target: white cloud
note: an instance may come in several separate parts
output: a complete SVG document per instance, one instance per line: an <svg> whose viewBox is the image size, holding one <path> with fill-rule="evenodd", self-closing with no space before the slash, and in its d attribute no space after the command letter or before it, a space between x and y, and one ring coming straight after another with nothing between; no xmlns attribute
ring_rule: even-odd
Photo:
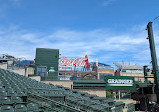
<svg viewBox="0 0 159 112"><path fill-rule="evenodd" d="M103 6L107 6L113 3L115 0L107 0L103 2Z"/></svg>
<svg viewBox="0 0 159 112"><path fill-rule="evenodd" d="M21 2L24 0L9 0L11 5L12 6L17 7L21 6Z"/></svg>
<svg viewBox="0 0 159 112"><path fill-rule="evenodd" d="M129 61L145 62L145 63L149 61L150 53L146 50L149 50L149 46L148 43L145 38L147 34L146 30L145 32L131 33L126 32L119 34L121 35L116 35L116 33L112 31L104 29L98 29L90 31L79 31L64 29L58 30L51 33L35 32L24 30L16 26L12 26L9 28L4 28L0 29L0 42L0 46L1 54L6 53L13 55L17 57L24 57L27 59L34 59L35 57L35 52L36 48L40 47L49 48L60 49L60 54L71 57L80 56L88 55L90 60L94 62L96 58L98 58L100 62L107 62L111 63L124 60ZM157 49L159 49L159 44L156 44ZM159 41L158 36L156 36L158 42Z"/></svg>
<svg viewBox="0 0 159 112"><path fill-rule="evenodd" d="M0 17L4 18L7 14L7 11L11 8L20 8L21 6L21 1L23 0L1 0L0 3Z"/></svg>

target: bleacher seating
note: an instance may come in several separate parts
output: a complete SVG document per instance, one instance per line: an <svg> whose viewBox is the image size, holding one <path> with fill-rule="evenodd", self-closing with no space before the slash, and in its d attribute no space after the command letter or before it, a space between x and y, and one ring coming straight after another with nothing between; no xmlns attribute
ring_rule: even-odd
<svg viewBox="0 0 159 112"><path fill-rule="evenodd" d="M101 98L95 95L91 95L85 92L80 92L77 90L71 89L61 86L49 84L42 83L27 77L11 72L7 70L0 69L0 112L43 112L47 111L52 112L77 112L81 112L85 111L90 112L107 112L112 111L113 108L115 112L119 112L121 111L125 104L122 102L115 102L115 101L111 99ZM116 106L118 110L116 111Z"/></svg>

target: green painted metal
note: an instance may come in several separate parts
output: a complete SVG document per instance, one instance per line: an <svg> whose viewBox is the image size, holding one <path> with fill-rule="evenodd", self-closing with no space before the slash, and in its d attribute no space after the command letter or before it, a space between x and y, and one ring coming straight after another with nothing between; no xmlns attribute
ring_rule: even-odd
<svg viewBox="0 0 159 112"><path fill-rule="evenodd" d="M159 103L159 73L157 59L155 47L154 36L153 35L152 22L149 22L147 26L148 33L148 37L149 41L151 54L152 66L152 74L154 74L155 89L155 92L157 96L157 103Z"/></svg>
<svg viewBox="0 0 159 112"><path fill-rule="evenodd" d="M145 81L148 81L147 77L148 73L147 74L148 70L147 66L144 66L143 69L144 69L144 73Z"/></svg>
<svg viewBox="0 0 159 112"><path fill-rule="evenodd" d="M125 92L125 94L124 95L118 94L111 94L107 95L106 93L106 97L108 98L115 99L119 99L119 95L120 97L120 99L131 99L131 92Z"/></svg>
<svg viewBox="0 0 159 112"><path fill-rule="evenodd" d="M153 87L153 84L149 81L145 81L143 82L139 81L134 82L136 83L136 87L138 88L149 87Z"/></svg>
<svg viewBox="0 0 159 112"><path fill-rule="evenodd" d="M59 49L54 49L40 48L36 48L36 53L35 62L35 66L34 75L39 75L37 72L37 68L40 67L46 67L46 71L45 76L42 76L47 78L42 78L43 81L57 80L58 78L58 67L59 53ZM55 70L53 73L49 73L49 70L52 68L50 67L54 67L54 71Z"/></svg>
<svg viewBox="0 0 159 112"><path fill-rule="evenodd" d="M124 76L107 76L105 77L106 85L106 90L136 90L136 85L135 84L134 77Z"/></svg>
<svg viewBox="0 0 159 112"><path fill-rule="evenodd" d="M102 90L100 89L105 90L105 81L101 80L78 80L80 81L74 80L73 83L73 88L76 89L91 89Z"/></svg>
<svg viewBox="0 0 159 112"><path fill-rule="evenodd" d="M87 83L93 83L91 84L99 83L105 83L105 81L99 80L75 80L77 81L73 81L73 83L85 83L83 84Z"/></svg>
<svg viewBox="0 0 159 112"><path fill-rule="evenodd" d="M51 76L41 77L41 81L56 81L58 78L57 73L55 73L55 76Z"/></svg>

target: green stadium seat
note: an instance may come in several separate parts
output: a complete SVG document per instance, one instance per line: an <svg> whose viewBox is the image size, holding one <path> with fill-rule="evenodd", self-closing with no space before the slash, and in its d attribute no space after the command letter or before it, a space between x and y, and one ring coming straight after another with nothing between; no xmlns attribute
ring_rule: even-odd
<svg viewBox="0 0 159 112"><path fill-rule="evenodd" d="M3 90L0 90L0 96L7 96L7 92Z"/></svg>
<svg viewBox="0 0 159 112"><path fill-rule="evenodd" d="M8 90L12 89L12 87L10 86L6 86L5 89Z"/></svg>
<svg viewBox="0 0 159 112"><path fill-rule="evenodd" d="M17 112L13 110L15 109L11 106L7 105L3 105L1 108L1 112Z"/></svg>
<svg viewBox="0 0 159 112"><path fill-rule="evenodd" d="M6 80L2 83L4 85L2 86L6 86L5 87L10 85L10 83Z"/></svg>
<svg viewBox="0 0 159 112"><path fill-rule="evenodd" d="M27 112L38 112L42 110L46 111L52 109L50 107L51 107L55 109L55 111L62 112L66 111L69 112L77 112L78 110L94 112L98 112L98 111L102 112L106 112L111 108L115 106L115 110L117 112L116 110L120 110L123 107L124 103L115 103L114 100L110 101L108 99L97 97L97 95L92 95L85 92L80 92L77 90L72 89L57 85L55 86L51 84L47 84L33 80L24 76L8 71L1 69L0 70L0 107L3 105L12 105L11 108L13 108L14 107L13 111L18 112L26 112L26 108L27 108ZM44 106L48 106L49 104L50 106L48 109ZM47 105L43 105L44 102L47 102ZM60 101L62 103L59 105ZM62 104L63 102L64 100L64 104ZM5 112L7 111L3 111L1 112ZM63 96L65 97L60 97ZM27 106L24 105L26 104Z"/></svg>
<svg viewBox="0 0 159 112"><path fill-rule="evenodd" d="M16 92L12 89L10 89L9 91L8 89L8 93L7 91L8 96L17 96Z"/></svg>
<svg viewBox="0 0 159 112"><path fill-rule="evenodd" d="M27 112L27 107L26 106L22 104L17 104L19 105L15 105L15 112Z"/></svg>
<svg viewBox="0 0 159 112"><path fill-rule="evenodd" d="M0 99L0 104L11 104L11 102L9 98L4 96L1 96Z"/></svg>
<svg viewBox="0 0 159 112"><path fill-rule="evenodd" d="M116 102L112 99L106 99L105 101L104 99L102 103L104 104L108 103L110 107L111 106L114 106L114 102Z"/></svg>
<svg viewBox="0 0 159 112"><path fill-rule="evenodd" d="M98 105L92 105L88 108L92 111L95 112L105 112L107 107L102 106ZM120 112L120 111L119 110L119 112Z"/></svg>
<svg viewBox="0 0 159 112"><path fill-rule="evenodd" d="M123 107L126 105L122 102L114 102L114 106L118 107L122 106Z"/></svg>
<svg viewBox="0 0 159 112"><path fill-rule="evenodd" d="M5 88L1 86L0 87L0 91L5 91Z"/></svg>
<svg viewBox="0 0 159 112"><path fill-rule="evenodd" d="M15 91L17 94L17 96L26 96L26 95L23 91L19 90L15 90Z"/></svg>
<svg viewBox="0 0 159 112"><path fill-rule="evenodd" d="M14 103L24 103L22 99L23 98L21 98L17 96L12 96L11 98L11 102Z"/></svg>
<svg viewBox="0 0 159 112"><path fill-rule="evenodd" d="M29 103L27 106L28 112L33 112L31 111L38 112L39 112L39 108L37 104Z"/></svg>

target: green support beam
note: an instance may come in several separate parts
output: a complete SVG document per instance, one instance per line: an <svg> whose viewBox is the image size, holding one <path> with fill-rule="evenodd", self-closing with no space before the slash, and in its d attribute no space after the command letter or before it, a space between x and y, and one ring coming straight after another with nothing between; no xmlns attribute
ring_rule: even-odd
<svg viewBox="0 0 159 112"><path fill-rule="evenodd" d="M148 33L148 37L149 41L151 54L152 66L152 74L154 74L155 89L155 90L157 97L157 103L159 103L159 89L158 91L159 87L159 73L157 59L155 47L154 36L153 35L152 22L149 22L147 26Z"/></svg>
<svg viewBox="0 0 159 112"><path fill-rule="evenodd" d="M147 77L148 73L146 72L148 72L148 68L147 67L149 66L145 66L143 67L144 71L145 82L148 82L148 78Z"/></svg>

